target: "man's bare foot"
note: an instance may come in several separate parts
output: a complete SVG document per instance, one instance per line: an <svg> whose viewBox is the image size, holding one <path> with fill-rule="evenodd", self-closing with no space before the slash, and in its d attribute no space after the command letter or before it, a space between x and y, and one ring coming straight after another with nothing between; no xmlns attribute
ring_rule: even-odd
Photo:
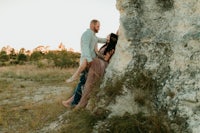
<svg viewBox="0 0 200 133"><path fill-rule="evenodd" d="M62 103L65 107L70 108L71 107L70 103L66 101L62 101Z"/></svg>

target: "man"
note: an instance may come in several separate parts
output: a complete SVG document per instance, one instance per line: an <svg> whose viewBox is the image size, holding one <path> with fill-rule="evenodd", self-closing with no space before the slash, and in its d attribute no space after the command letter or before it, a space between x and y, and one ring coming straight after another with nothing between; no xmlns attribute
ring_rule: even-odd
<svg viewBox="0 0 200 133"><path fill-rule="evenodd" d="M85 63L82 62L88 63L87 64L88 69L89 67L90 66L92 61L96 56L97 47L97 43L106 43L106 42L109 37L105 38L99 38L95 35L97 34L100 28L100 23L98 20L94 19L90 21L90 28L88 29L82 34L81 39L81 54L80 63L81 65ZM63 101L62 104L66 107L70 107L70 105L77 105L80 100L82 93L82 89L84 85L86 80L87 70L85 70L81 72L80 80L76 88L75 87L74 95L67 100L68 101Z"/></svg>

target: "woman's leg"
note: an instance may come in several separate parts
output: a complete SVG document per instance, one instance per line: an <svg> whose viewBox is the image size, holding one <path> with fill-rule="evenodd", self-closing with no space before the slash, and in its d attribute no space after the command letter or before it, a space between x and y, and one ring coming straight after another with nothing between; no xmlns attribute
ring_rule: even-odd
<svg viewBox="0 0 200 133"><path fill-rule="evenodd" d="M90 97L91 92L93 88L94 88L96 83L99 82L99 81L103 76L106 66L100 59L95 59L92 63L88 73L87 79L85 84L82 96L80 102L78 104L75 108L75 109L82 108L86 106L88 102L88 100Z"/></svg>
<svg viewBox="0 0 200 133"><path fill-rule="evenodd" d="M77 80L81 73L82 72L86 69L87 65L87 61L85 58L82 63L82 65L81 63L77 70L73 75L72 77L66 80L67 83L74 82L72 81Z"/></svg>

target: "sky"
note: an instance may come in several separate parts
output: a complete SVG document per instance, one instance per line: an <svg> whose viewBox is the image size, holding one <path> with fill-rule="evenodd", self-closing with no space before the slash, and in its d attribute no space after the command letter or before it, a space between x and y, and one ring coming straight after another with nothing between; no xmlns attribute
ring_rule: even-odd
<svg viewBox="0 0 200 133"><path fill-rule="evenodd" d="M40 45L46 46L50 46L50 49L57 49L61 41L66 48L72 48L76 51L80 52L80 39L82 34L85 30L89 28L90 20L94 19L98 19L101 25L100 28L99 33L95 34L99 37L105 37L112 32L116 32L119 26L119 12L116 8L116 0L0 0L0 49L4 46L8 45L18 50L21 48L24 48L28 50L32 50Z"/></svg>

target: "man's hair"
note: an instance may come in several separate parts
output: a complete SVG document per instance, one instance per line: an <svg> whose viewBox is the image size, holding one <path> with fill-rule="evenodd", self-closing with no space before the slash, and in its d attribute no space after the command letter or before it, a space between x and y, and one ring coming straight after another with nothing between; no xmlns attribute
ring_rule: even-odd
<svg viewBox="0 0 200 133"><path fill-rule="evenodd" d="M94 19L90 21L90 25L93 24L95 25L97 22L100 22L96 19Z"/></svg>

